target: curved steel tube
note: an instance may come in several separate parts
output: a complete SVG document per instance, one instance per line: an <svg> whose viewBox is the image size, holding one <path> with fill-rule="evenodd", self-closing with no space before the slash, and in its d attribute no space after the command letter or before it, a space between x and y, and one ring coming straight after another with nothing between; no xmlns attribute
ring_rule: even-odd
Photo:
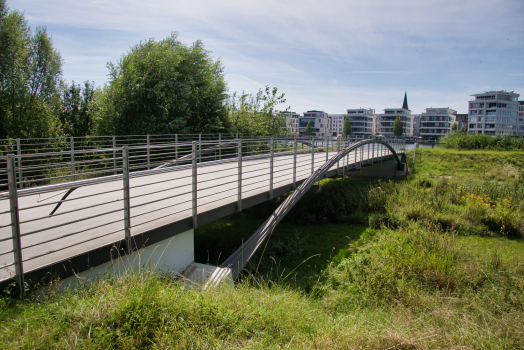
<svg viewBox="0 0 524 350"><path fill-rule="evenodd" d="M394 149L390 145L385 142L377 140L364 140L348 146L334 157L330 159L319 168L296 189L274 212L241 247L234 252L220 267L223 268L231 268L232 272L234 278L241 272L257 250L278 224L291 209L301 198L328 170L349 153L367 144L377 143L385 145L393 154L397 162L397 169L402 170L403 168L400 159Z"/></svg>

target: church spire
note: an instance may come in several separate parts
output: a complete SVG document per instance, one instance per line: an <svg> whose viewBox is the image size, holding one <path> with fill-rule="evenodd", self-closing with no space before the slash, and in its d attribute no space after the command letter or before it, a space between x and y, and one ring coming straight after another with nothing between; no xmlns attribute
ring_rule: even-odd
<svg viewBox="0 0 524 350"><path fill-rule="evenodd" d="M407 97L407 92L405 92L405 95L403 104L402 108L405 109L409 110L408 106Z"/></svg>

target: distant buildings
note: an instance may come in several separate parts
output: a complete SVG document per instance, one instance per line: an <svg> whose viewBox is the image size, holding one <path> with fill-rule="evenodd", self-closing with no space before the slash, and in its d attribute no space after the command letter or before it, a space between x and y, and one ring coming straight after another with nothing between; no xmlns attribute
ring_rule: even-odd
<svg viewBox="0 0 524 350"><path fill-rule="evenodd" d="M522 124L519 119L519 103L518 98L520 95L513 92L501 91L486 91L488 92L472 95L476 98L470 101L468 107L468 119L469 124L468 133L473 134L506 135L522 135L521 128Z"/></svg>
<svg viewBox="0 0 524 350"><path fill-rule="evenodd" d="M472 95L476 98L468 102L468 114L458 114L456 110L447 107L439 108L426 108L424 113L414 116L408 106L407 93L405 93L402 108L386 108L382 114L377 115L374 109L369 108L347 109L346 113L336 114L329 114L323 111L312 110L305 112L301 115L293 112L288 112L282 115L285 119L283 126L291 135L304 135L308 122L311 126L313 135L321 137L330 136L337 136L343 134L344 119L349 118L351 122L351 135L365 138L380 135L389 137L394 136L393 129L393 124L398 115L403 125L403 136L435 140L443 136L452 130L454 124L457 123L457 129L467 131L471 134L510 135L524 136L524 101L518 101L520 94L504 91L486 91L488 92Z"/></svg>

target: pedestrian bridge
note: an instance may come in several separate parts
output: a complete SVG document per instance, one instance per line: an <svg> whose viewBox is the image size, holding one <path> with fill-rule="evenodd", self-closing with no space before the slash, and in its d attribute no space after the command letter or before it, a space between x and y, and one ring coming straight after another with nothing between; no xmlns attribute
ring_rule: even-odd
<svg viewBox="0 0 524 350"><path fill-rule="evenodd" d="M405 144L398 140L352 140L285 137L174 142L116 147L73 150L0 156L6 179L0 193L0 287L15 281L21 287L25 281L37 282L50 276L64 278L103 264L141 249L154 246L165 255L185 257L176 261L180 273L192 263L193 251L192 235L194 229L201 225L300 188L285 202L286 206L277 213L221 267L232 267L234 276L239 273L264 239L301 196L319 179L357 171L363 176L393 177L406 172L400 160L405 151ZM174 243L172 249L158 244L167 240ZM182 242L173 241L177 236L184 237Z"/></svg>

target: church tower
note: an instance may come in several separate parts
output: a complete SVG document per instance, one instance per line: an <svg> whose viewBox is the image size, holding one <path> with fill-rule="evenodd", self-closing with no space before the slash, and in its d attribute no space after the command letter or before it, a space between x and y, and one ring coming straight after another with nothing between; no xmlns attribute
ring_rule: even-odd
<svg viewBox="0 0 524 350"><path fill-rule="evenodd" d="M408 106L407 97L407 92L405 92L404 100L402 108L408 110L409 110Z"/></svg>

